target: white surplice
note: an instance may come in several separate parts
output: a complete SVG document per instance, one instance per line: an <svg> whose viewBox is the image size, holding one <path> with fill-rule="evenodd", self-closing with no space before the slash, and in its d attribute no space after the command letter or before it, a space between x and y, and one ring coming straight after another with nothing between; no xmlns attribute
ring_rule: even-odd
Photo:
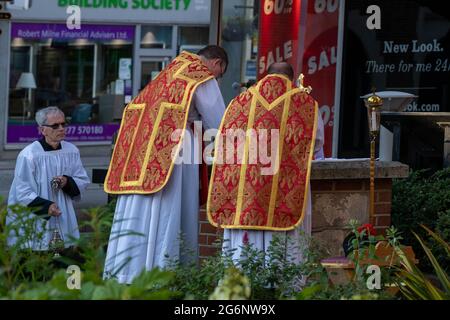
<svg viewBox="0 0 450 320"><path fill-rule="evenodd" d="M72 198L61 190L54 191L51 187L51 179L56 176L66 175L73 178L81 194L90 182L86 172L82 164L78 148L70 142L61 141L61 150L45 151L40 142L36 141L26 147L19 153L16 164L14 176L8 199L8 206L17 204L27 206L38 197L55 202L63 213L57 218L51 217L48 221L31 213L19 219L13 212L9 211L7 217L7 224L18 224L14 221L34 220L34 234L21 246L37 250L47 250L53 229L57 228L60 232L66 247L72 245L71 238L79 239L79 233L76 215L73 205ZM11 233L8 239L8 244L13 245L17 242L19 236L23 237L24 229L20 228L20 234Z"/></svg>
<svg viewBox="0 0 450 320"><path fill-rule="evenodd" d="M182 260L196 260L198 255L198 226L199 204L199 165L183 163L174 165L172 173L166 186L159 192L148 195L118 195L114 219L107 251L104 274L105 279L113 276L121 283L129 283L145 269L150 270L156 267L164 268L170 260L180 259L180 238L183 243L182 253L187 253L187 257L181 256ZM194 143L188 139L193 136L191 125L195 120L201 120L205 129L218 128L225 110L225 105L216 80L212 79L200 85L195 92L188 116L188 122L182 148L188 146L192 160L194 156Z"/></svg>
<svg viewBox="0 0 450 320"><path fill-rule="evenodd" d="M305 241L305 235L310 237L312 229L311 195L309 181L308 187L307 203L303 221L293 230L283 232L234 229L224 229L223 242L222 250L225 254L229 254L237 264L243 257L243 252L244 244L247 243L253 249L266 252L270 246L274 235L276 234L284 238L286 245L286 252L289 252L290 261L294 263L301 263L303 260L303 252L307 247L307 241ZM323 159L324 131L324 126L322 118L319 112L314 151L314 159ZM271 258L266 256L267 261Z"/></svg>

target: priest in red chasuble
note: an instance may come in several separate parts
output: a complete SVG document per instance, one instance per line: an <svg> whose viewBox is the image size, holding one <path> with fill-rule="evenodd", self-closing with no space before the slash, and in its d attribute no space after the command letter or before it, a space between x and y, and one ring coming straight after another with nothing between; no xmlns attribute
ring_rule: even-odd
<svg viewBox="0 0 450 320"><path fill-rule="evenodd" d="M233 100L227 108L216 139L214 164L210 182L207 209L208 218L211 224L225 229L223 251L234 249L233 258L236 262L242 259L242 249L245 244L249 244L256 249L267 251L273 236L277 233L284 237L289 236L291 245L285 248L296 263L302 260L302 250L298 248L297 242L301 240L301 230L307 234L311 234L311 200L309 182L311 171L311 162L315 156L319 159L323 154L324 130L317 103L302 84L298 87L294 86L292 66L284 62L273 64L269 69L269 74ZM239 131L244 134L235 133Z"/></svg>
<svg viewBox="0 0 450 320"><path fill-rule="evenodd" d="M193 138L193 123L200 119L204 128L218 128L225 109L224 103L217 81L225 72L228 64L228 57L223 48L216 46L207 46L195 54L183 52L177 57L128 104L124 111L121 125L105 182L105 192L118 195L105 264L104 278L115 277L120 283L131 283L134 278L145 269L149 270L156 267L164 268L170 260L180 259L180 240L183 240L185 250L190 250L190 259L196 259L198 231L199 191L199 166L194 161L177 163L176 155L181 152L192 154L191 150L184 150L185 142Z"/></svg>

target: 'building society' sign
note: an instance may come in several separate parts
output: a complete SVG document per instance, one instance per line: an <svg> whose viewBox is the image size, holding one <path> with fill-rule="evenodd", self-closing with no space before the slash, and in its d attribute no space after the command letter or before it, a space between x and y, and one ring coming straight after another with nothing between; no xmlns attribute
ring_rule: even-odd
<svg viewBox="0 0 450 320"><path fill-rule="evenodd" d="M58 0L58 5L64 7L71 5L76 5L82 8L115 8L126 9L130 7L133 9L143 9L166 10L187 10L191 4L192 0Z"/></svg>
<svg viewBox="0 0 450 320"><path fill-rule="evenodd" d="M40 20L55 21L65 21L67 15L66 11L67 7L72 5L79 6L81 10L81 22L103 22L152 23L180 23L203 24L209 24L210 18L211 0L41 0L34 1L32 7L28 10L16 10L13 15L14 19Z"/></svg>

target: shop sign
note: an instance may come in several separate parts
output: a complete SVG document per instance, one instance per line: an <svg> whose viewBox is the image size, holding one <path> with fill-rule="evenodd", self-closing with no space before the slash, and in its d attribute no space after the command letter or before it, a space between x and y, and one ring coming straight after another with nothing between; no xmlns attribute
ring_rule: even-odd
<svg viewBox="0 0 450 320"><path fill-rule="evenodd" d="M121 23L128 24L132 23L155 24L163 23L172 24L178 23L189 24L209 24L211 15L211 0L34 0L32 6L27 10L15 10L13 19L22 20L59 21L65 21L70 15L68 9L72 6L76 6L80 11L80 23L107 23L116 24Z"/></svg>
<svg viewBox="0 0 450 320"><path fill-rule="evenodd" d="M331 157L332 152L334 115L335 86L337 55L338 22L339 14L339 0L308 0L307 7L306 24L306 29L304 41L304 51L302 57L302 72L305 77L305 84L309 85L313 88L312 95L318 102L321 115L323 119L325 132L325 138L324 151L325 157Z"/></svg>
<svg viewBox="0 0 450 320"><path fill-rule="evenodd" d="M404 110L392 110L400 112L450 112L449 100L450 58L450 20L448 15L442 13L443 1L433 1L423 2L416 0L411 0L409 7L404 10L402 4L396 2L361 0L357 3L347 3L347 11L350 13L346 21L347 25L345 31L346 45L356 48L361 52L350 51L343 57L345 65L352 65L353 70L358 70L361 75L363 89L355 95L356 99L343 101L347 104L353 104L358 103L358 96L369 93L372 85L376 86L378 91L398 91L419 96L416 100L410 102ZM383 14L380 30L368 30L364 27L369 16L360 14L363 10L373 3L378 4ZM350 72L346 72L343 79L345 82L352 81ZM350 87L345 90L351 91Z"/></svg>
<svg viewBox="0 0 450 320"><path fill-rule="evenodd" d="M265 76L270 65L275 62L286 61L294 67L294 73L297 74L296 70L298 54L298 34L300 23L300 14L301 0L265 0L261 1L260 16L259 40L257 74L259 79Z"/></svg>
<svg viewBox="0 0 450 320"><path fill-rule="evenodd" d="M72 124L66 127L66 141L75 142L95 142L112 141L113 136L119 128L120 124L118 124ZM8 124L7 135L7 143L30 143L39 139L42 138L38 130L38 125L18 125Z"/></svg>
<svg viewBox="0 0 450 320"><path fill-rule="evenodd" d="M117 40L134 41L134 26L95 25L85 24L81 24L81 29L68 29L66 24L31 23L13 23L11 33L12 38L34 39L39 40L47 39L60 40L66 40L85 39L95 41L108 41Z"/></svg>
<svg viewBox="0 0 450 320"><path fill-rule="evenodd" d="M333 125L336 68L337 56L338 14L339 0L310 0L306 1L284 0L264 0L260 12L259 51L257 71L259 80L265 75L269 66L274 62L286 61L293 66L295 75L304 74L305 85L310 85L313 89L312 96L318 101L321 114L325 127L325 139L324 152L326 157L331 157ZM306 20L301 23L304 28L303 36L299 35L300 27L300 15ZM302 42L302 53L299 47L299 38ZM307 15L300 14L306 9Z"/></svg>
<svg viewBox="0 0 450 320"><path fill-rule="evenodd" d="M106 8L128 9L126 8L137 9L169 10L188 10L191 4L191 0L58 0L58 6L65 7L71 5L76 5L82 8L92 8L96 9L101 8L108 9Z"/></svg>

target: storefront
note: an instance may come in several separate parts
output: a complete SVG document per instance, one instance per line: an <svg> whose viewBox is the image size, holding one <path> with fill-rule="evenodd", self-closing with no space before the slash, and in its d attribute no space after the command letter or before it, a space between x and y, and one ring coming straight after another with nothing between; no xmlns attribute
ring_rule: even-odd
<svg viewBox="0 0 450 320"><path fill-rule="evenodd" d="M337 52L339 9L339 1L321 1L311 0L307 1L269 0L232 0L223 2L221 43L235 58L230 62L229 71L225 76L221 88L227 103L244 87L250 85L265 75L271 63L281 61L288 61L293 67L296 78L302 72L305 76L305 84L313 87L313 95L319 101L321 114L324 120L326 142L324 148L326 157L336 157L334 146L334 114L335 108Z"/></svg>
<svg viewBox="0 0 450 320"><path fill-rule="evenodd" d="M367 137L367 117L361 102L360 96L371 92L374 85L377 91L388 91L393 98L408 94L415 96L414 100L395 106L389 98L385 99L386 112L382 112L381 121L385 129L381 134L380 149L387 146L382 142L391 140L390 157L407 164L414 169L432 168L437 169L450 165L444 158L450 159L449 138L444 135L446 123L450 126L450 14L443 1L433 0L401 0L391 1L354 0L345 2L345 22L343 27L342 64L340 106L339 139L338 148L340 157L360 157L369 154L369 143ZM373 14L366 13L367 8L374 5L380 7L381 17L379 29L368 29L367 25L371 23L370 18Z"/></svg>
<svg viewBox="0 0 450 320"><path fill-rule="evenodd" d="M81 145L92 145L111 144L112 136L118 129L124 106L174 57L182 50L194 51L209 43L209 31L211 11L210 0L172 0L168 1L128 0L41 0L31 2L32 6L26 11L16 7L9 8L13 17L7 26L9 30L8 55L2 57L9 66L7 71L8 85L0 88L8 93L6 107L1 111L6 120L0 124L0 128L4 135L3 142L5 149L19 149L38 138L38 132L34 117L36 111L47 106L57 106L65 112L69 125L67 129L67 140ZM6 41L2 36L2 45Z"/></svg>
<svg viewBox="0 0 450 320"><path fill-rule="evenodd" d="M232 61L231 70L236 69L223 79L229 82L222 87L225 97L230 99L250 80L256 80L265 75L269 64L278 61L288 61L294 68L296 76L303 72L306 84L313 88L312 94L318 102L325 126L325 141L324 150L326 158L367 158L369 154L369 144L367 114L361 97L372 92L372 88L384 93L385 104L381 119L382 124L378 156L383 160L393 160L400 161L415 169L428 168L439 169L446 164L445 158L450 159L450 109L449 91L450 69L450 16L441 0L376 0L305 0L233 0L224 2L222 25L222 44L239 59ZM406 103L401 99L411 96L415 97ZM379 18L372 11L374 5L379 12Z"/></svg>
<svg viewBox="0 0 450 320"><path fill-rule="evenodd" d="M76 205L81 208L92 207L106 203L107 197L101 184L102 177L96 173L109 166L113 136L119 127L124 106L174 57L182 50L196 51L209 43L215 43L217 38L218 11L215 1L200 0L15 0L12 5L4 6L1 11L10 11L12 19L0 21L0 196L7 197L14 173L15 160L19 151L27 144L39 138L34 116L36 111L47 106L57 106L65 112L67 124L67 139L79 147L83 163L93 182L82 201Z"/></svg>

